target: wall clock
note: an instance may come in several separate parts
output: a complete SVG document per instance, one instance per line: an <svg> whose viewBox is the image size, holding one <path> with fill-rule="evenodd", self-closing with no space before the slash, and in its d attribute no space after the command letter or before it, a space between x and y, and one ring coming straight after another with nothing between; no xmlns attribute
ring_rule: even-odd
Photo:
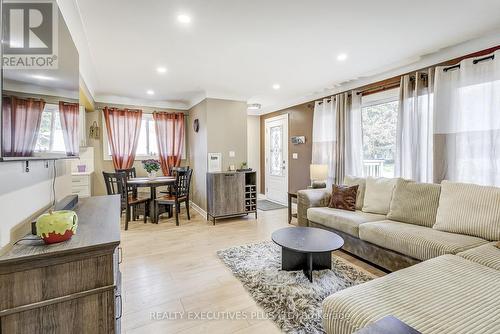
<svg viewBox="0 0 500 334"><path fill-rule="evenodd" d="M193 122L193 128L196 133L199 131L199 119L195 119Z"/></svg>

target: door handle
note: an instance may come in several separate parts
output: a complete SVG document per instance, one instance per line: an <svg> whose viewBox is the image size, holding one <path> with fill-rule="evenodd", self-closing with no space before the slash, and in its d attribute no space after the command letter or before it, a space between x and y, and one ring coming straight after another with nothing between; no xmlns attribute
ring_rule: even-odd
<svg viewBox="0 0 500 334"><path fill-rule="evenodd" d="M123 314L123 302L121 294L118 295L115 295L115 300L118 301L119 301L120 308L119 309L120 313L119 316L115 316L115 320L120 320ZM115 311L116 313L116 310Z"/></svg>

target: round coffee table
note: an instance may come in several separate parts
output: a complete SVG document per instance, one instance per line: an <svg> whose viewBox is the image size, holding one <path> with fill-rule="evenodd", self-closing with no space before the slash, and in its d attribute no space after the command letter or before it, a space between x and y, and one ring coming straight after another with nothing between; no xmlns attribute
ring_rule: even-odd
<svg viewBox="0 0 500 334"><path fill-rule="evenodd" d="M341 248L344 244L344 239L332 232L317 228L307 227L288 227L275 231L272 235L272 240L277 244L282 247L282 270L291 271L302 270L311 283L313 270L331 269L331 252Z"/></svg>

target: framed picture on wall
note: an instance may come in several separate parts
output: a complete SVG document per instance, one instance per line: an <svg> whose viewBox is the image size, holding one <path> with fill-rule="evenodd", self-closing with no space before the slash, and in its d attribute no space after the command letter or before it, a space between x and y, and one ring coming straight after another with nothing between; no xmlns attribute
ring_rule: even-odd
<svg viewBox="0 0 500 334"><path fill-rule="evenodd" d="M220 153L208 153L208 172L221 172L222 170L222 154Z"/></svg>

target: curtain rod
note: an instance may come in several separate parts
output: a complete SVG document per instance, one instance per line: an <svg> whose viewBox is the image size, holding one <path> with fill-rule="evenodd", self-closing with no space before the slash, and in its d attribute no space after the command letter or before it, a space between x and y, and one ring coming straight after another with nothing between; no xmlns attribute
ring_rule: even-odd
<svg viewBox="0 0 500 334"><path fill-rule="evenodd" d="M368 89L356 92L356 95L362 95L368 93L372 93L384 91L396 88L400 86L400 82L395 83L386 85L378 86L380 87L375 87Z"/></svg>
<svg viewBox="0 0 500 334"><path fill-rule="evenodd" d="M490 60L494 60L495 56L494 54L492 55L477 59L474 59L472 63L475 64L477 64L483 61ZM443 71L446 72L450 70L460 68L460 64L457 64L455 65L443 68Z"/></svg>
<svg viewBox="0 0 500 334"><path fill-rule="evenodd" d="M459 61L476 57L479 57L486 54L490 54L500 49L500 45L494 47L486 49L473 53L469 54L450 60L450 62L454 60ZM408 73L404 73L399 75L395 77L384 80L384 81L388 81L392 79L399 81L402 76L430 69L439 66L444 66L439 64L436 64L421 68ZM494 59L494 54L486 57L477 59L476 58L475 63L485 60L490 59ZM311 103L322 101L325 97L318 99L312 100ZM356 88L345 91L338 92L337 94L344 93L351 90L356 90ZM377 82L370 84L364 86L370 86L373 84L377 84ZM363 86L359 87L357 89L363 88Z"/></svg>

